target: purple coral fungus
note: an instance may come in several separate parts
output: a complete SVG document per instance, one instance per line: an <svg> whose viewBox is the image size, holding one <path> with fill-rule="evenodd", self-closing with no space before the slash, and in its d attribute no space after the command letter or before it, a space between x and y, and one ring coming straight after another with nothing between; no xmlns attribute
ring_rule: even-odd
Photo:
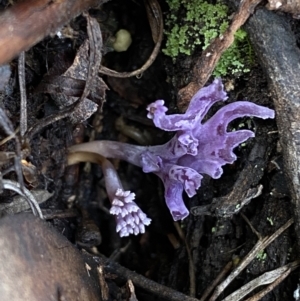
<svg viewBox="0 0 300 301"><path fill-rule="evenodd" d="M166 131L172 131L176 132L172 139L163 145L151 146L139 146L110 141L94 141L70 147L70 152L85 152L96 153L108 158L116 158L124 160L141 167L145 173L153 172L164 182L166 203L174 220L181 220L188 216L189 212L184 203L182 196L184 190L190 198L194 196L201 185L202 174L206 174L215 179L219 178L223 172L222 165L233 163L236 159L233 149L241 143L254 136L253 132L249 130L240 130L233 132L227 132L227 126L234 119L246 116L253 116L265 119L274 117L274 111L247 101L239 101L226 105L219 110L208 120L202 123L203 119L213 104L219 101L225 101L227 97L220 79L215 79L212 84L199 90L192 99L187 110L184 114L178 114L166 115L167 109L163 100L158 100L148 106L148 118L152 119L156 127ZM111 213L115 214L117 209L112 209ZM119 216L119 223L124 218ZM147 220L143 225L147 225Z"/></svg>
<svg viewBox="0 0 300 301"><path fill-rule="evenodd" d="M136 234L145 233L145 226L147 226L151 223L151 219L146 216L134 201L135 197L135 194L129 191L125 191L114 167L111 162L101 155L97 153L93 153L82 151L71 152L68 157L68 165L72 165L81 162L90 162L99 164L102 168L104 176L106 189L108 197L111 203L110 214L114 215L116 219L116 232L119 233L120 237L128 236L131 234Z"/></svg>

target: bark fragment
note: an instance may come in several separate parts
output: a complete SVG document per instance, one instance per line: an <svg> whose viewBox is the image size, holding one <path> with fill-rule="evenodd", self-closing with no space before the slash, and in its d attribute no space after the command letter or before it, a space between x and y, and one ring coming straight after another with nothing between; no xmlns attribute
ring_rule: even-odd
<svg viewBox="0 0 300 301"><path fill-rule="evenodd" d="M296 44L296 39L288 22L288 18L264 9L259 9L249 20L246 27L257 54L268 78L269 84L276 110L276 116L280 137L280 142L282 147L285 167L292 199L294 206L294 216L298 246L300 246L300 88L299 84L300 64L300 51Z"/></svg>

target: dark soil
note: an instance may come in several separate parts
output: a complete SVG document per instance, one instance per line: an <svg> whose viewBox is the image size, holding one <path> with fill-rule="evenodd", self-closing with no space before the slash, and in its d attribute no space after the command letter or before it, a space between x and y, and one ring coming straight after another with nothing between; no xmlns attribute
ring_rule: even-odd
<svg viewBox="0 0 300 301"><path fill-rule="evenodd" d="M121 239L115 232L115 220L108 214L109 202L106 194L102 172L99 166L84 163L77 167L66 167L67 147L76 143L93 140L111 140L131 143L162 144L172 136L155 128L146 117L146 105L158 99L164 99L171 112L178 112L176 101L177 91L185 85L189 68L193 63L193 57L178 59L174 65L171 60L160 53L152 66L139 77L120 79L104 76L103 79L110 89L106 91L106 101L91 118L79 124L65 118L42 129L22 144L24 158L36 168L32 171L33 183L25 179L25 185L30 189L38 189L50 191L54 195L40 206L50 216L48 222L52 224L80 249L85 247L92 254L100 253L115 260L123 266L161 284L188 295L195 285L195 298L199 299L228 263L238 264L259 240L247 221L264 237L272 234L293 216L290 197L285 177L281 148L278 142L279 137L275 121L264 121L244 118L230 124L229 131L240 126L255 129L256 136L235 149L238 159L234 164L225 166L223 175L218 181L205 176L196 196L191 199L185 196L186 205L190 209L196 207L203 213L190 214L188 218L175 225L164 203L162 182L154 175L143 173L141 169L124 162L113 160L125 187L135 192L137 202L152 220L145 234ZM69 38L49 37L26 52L26 85L28 101L27 110L29 127L51 114L58 114L59 108L55 103L53 94L36 92L45 75L59 69L61 74L71 65L81 43L87 38L85 19L81 15L70 23L74 31ZM133 42L128 51L122 53L106 52L101 64L118 71L131 71L142 65L150 55L154 45L143 2L114 0L104 5L103 11L92 10L91 14L99 20L105 41L104 48L109 51L108 38L119 28L127 29L132 33ZM220 296L220 300L250 281L266 272L285 265L299 258L293 225L281 235L253 260ZM235 87L229 94L228 103L238 100L247 100L274 109L273 101L269 93L267 78L258 60L250 72L237 78L228 77L223 79L224 84L232 83ZM10 63L12 74L9 82L1 96L1 105L16 130L19 126L20 112L20 99L17 60ZM237 180L246 190L263 185L262 194L251 201L235 214L227 214L224 198L237 189ZM293 292L297 287L299 274L296 270L261 300L293 300ZM100 230L102 238L101 244L95 247L83 239L82 229L85 223L95 224ZM17 180L13 159L2 163L1 173L4 178ZM163 297L136 287L137 300L168 300ZM15 143L13 139L0 146L2 152L15 151ZM0 202L10 203L15 195L4 190ZM110 293L109 300L127 300L123 294ZM295 30L295 35L299 37L298 22L287 15ZM50 217L59 211L71 213L69 217ZM204 214L201 206L213 204ZM123 287L125 283L116 281L115 289ZM133 140L130 135L133 131L141 139ZM212 115L220 105L216 104L208 114ZM109 281L114 283L114 276L108 275ZM8 136L1 131L1 140ZM193 272L196 280L192 283L191 278ZM123 122L122 126L116 126L116 122ZM260 166L258 171L250 166ZM166 3L161 3L166 12Z"/></svg>

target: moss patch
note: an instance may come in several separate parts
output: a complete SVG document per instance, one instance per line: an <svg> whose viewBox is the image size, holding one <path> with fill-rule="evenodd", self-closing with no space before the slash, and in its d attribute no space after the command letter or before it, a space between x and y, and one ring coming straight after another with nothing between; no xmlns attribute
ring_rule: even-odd
<svg viewBox="0 0 300 301"><path fill-rule="evenodd" d="M229 24L229 12L228 7L219 0L213 3L202 0L166 0L170 9L166 22L167 31L166 32L167 39L165 48L163 49L163 53L175 59L181 54L186 55L191 55L198 46L202 51L210 44L211 40L223 33L227 28ZM214 76L224 76L230 73L235 75L239 75L243 73L248 72L252 61L252 49L245 31L241 29L237 31L233 45L223 54L214 72Z"/></svg>

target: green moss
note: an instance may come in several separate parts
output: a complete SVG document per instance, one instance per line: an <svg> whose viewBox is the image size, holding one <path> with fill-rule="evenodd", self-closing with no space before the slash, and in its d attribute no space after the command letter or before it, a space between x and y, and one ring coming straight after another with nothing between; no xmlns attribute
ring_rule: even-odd
<svg viewBox="0 0 300 301"><path fill-rule="evenodd" d="M167 40L165 49L163 49L163 53L175 59L180 55L178 54L191 55L198 46L203 50L210 44L211 40L223 33L227 28L229 24L228 7L218 0L213 4L203 0L166 0L169 6L170 11L167 18L166 23L167 30L166 33ZM238 75L237 74L248 72L251 64L251 60L252 50L245 31L241 29L235 33L235 40L233 44L222 56L214 72L214 76L224 76L229 73Z"/></svg>

